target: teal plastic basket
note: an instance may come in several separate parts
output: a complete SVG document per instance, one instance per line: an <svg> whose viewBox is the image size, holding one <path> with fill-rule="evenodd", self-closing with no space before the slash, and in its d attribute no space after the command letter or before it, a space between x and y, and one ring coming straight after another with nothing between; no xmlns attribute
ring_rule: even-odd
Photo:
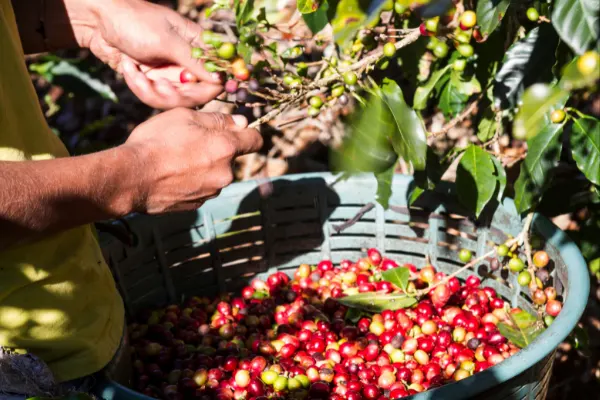
<svg viewBox="0 0 600 400"><path fill-rule="evenodd" d="M506 199L491 213L482 215L477 222L463 216L466 212L456 203L453 185L442 186L434 193L425 193L414 206L408 207L407 198L413 185L412 177L400 175L394 177L390 208L386 210L377 204L350 227L338 233L334 227L350 219L375 198L377 183L373 176L360 176L342 180L330 173L292 175L272 180L273 190L269 196L262 197L257 181L234 183L196 211L160 216L133 215L113 227L128 233L119 240L112 235L101 235L103 249L125 303L127 313L132 314L143 308L159 306L194 295L214 295L238 290L254 277L263 277L277 269L290 273L301 263L315 264L327 257L337 264L344 259L356 260L364 255L367 248L377 247L385 256L422 266L427 255L436 268L448 273L459 267L458 249L470 249L476 257L521 231L523 224L511 199ZM552 325L529 346L501 363L466 379L409 397L415 400L442 399L544 399L547 393L555 350L575 326L584 310L589 290L589 279L585 262L578 248L564 233L543 216L535 215L531 229L546 240L546 250L553 261L551 277L555 286L564 299L563 309ZM514 274L508 277L508 286L488 277L488 267L486 261L476 269L484 284L492 287L515 306L532 311L530 299L517 283ZM106 400L151 399L108 379L97 386L96 395ZM474 272L468 270L462 278Z"/></svg>

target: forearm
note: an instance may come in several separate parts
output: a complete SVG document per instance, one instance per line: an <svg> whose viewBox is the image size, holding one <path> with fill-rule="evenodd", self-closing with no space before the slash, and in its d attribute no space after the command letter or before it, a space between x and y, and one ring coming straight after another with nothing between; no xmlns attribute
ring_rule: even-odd
<svg viewBox="0 0 600 400"><path fill-rule="evenodd" d="M127 214L133 210L137 193L135 176L131 173L137 169L133 165L135 157L127 147L122 146L117 148L89 155L56 159L52 160L15 162L0 161L0 250L16 245L34 241L51 234L95 221L117 217Z"/></svg>
<svg viewBox="0 0 600 400"><path fill-rule="evenodd" d="M104 7L113 0L102 1L78 0L12 0L12 4L15 14L24 52L28 54L59 50L60 49L77 48L83 44L87 35L96 28L100 7Z"/></svg>

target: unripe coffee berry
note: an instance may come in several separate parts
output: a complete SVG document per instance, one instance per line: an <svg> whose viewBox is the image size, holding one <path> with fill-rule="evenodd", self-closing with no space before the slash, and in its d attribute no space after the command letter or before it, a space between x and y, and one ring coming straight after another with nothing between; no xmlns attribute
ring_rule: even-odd
<svg viewBox="0 0 600 400"><path fill-rule="evenodd" d="M539 13L535 8L531 7L527 9L526 14L526 15L529 20L533 22L537 22L539 18Z"/></svg>
<svg viewBox="0 0 600 400"><path fill-rule="evenodd" d="M472 252L467 249L461 249L458 255L459 258L461 262L467 263L471 260L472 256Z"/></svg>
<svg viewBox="0 0 600 400"><path fill-rule="evenodd" d="M518 283L522 286L528 286L531 281L531 274L528 272L530 271L521 271L518 276Z"/></svg>
<svg viewBox="0 0 600 400"><path fill-rule="evenodd" d="M509 247L503 244L498 246L497 251L498 256L502 257L506 257L507 256L509 252Z"/></svg>
<svg viewBox="0 0 600 400"><path fill-rule="evenodd" d="M462 57L468 58L474 55L474 51L473 47L469 44L461 44L457 46L457 50Z"/></svg>
<svg viewBox="0 0 600 400"><path fill-rule="evenodd" d="M236 49L234 44L232 43L228 42L224 43L218 48L217 53L218 56L223 59L228 60L232 59L236 54Z"/></svg>
<svg viewBox="0 0 600 400"><path fill-rule="evenodd" d="M516 257L512 257L508 264L509 269L514 272L519 272L523 270L525 266L523 261L520 258Z"/></svg>
<svg viewBox="0 0 600 400"><path fill-rule="evenodd" d="M389 42L385 44L383 48L383 53L386 57L391 58L395 56L396 52L396 48L394 44L394 43Z"/></svg>
<svg viewBox="0 0 600 400"><path fill-rule="evenodd" d="M317 96L314 96L310 98L309 102L310 106L311 106L318 109L319 108L323 105L323 101L321 97Z"/></svg>
<svg viewBox="0 0 600 400"><path fill-rule="evenodd" d="M348 85L354 85L357 83L358 79L358 77L355 72L351 71L348 71L343 74L344 82Z"/></svg>
<svg viewBox="0 0 600 400"><path fill-rule="evenodd" d="M448 52L448 47L446 43L441 41L434 46L433 51L434 55L438 58L444 58L447 56Z"/></svg>
<svg viewBox="0 0 600 400"><path fill-rule="evenodd" d="M558 124L563 122L566 116L566 113L561 109L557 110L552 111L550 118L552 123Z"/></svg>
<svg viewBox="0 0 600 400"><path fill-rule="evenodd" d="M585 53L578 58L577 65L578 69L583 76L588 76L596 72L600 64L600 54L594 50L590 50Z"/></svg>

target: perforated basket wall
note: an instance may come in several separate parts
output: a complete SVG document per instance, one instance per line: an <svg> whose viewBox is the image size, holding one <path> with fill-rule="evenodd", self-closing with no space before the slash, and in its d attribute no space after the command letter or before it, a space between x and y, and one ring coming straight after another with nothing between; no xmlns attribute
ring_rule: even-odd
<svg viewBox="0 0 600 400"><path fill-rule="evenodd" d="M209 201L197 211L157 217L134 215L125 220L134 243L130 246L112 237L102 237L103 249L129 313L134 313L141 308L158 306L194 295L209 295L238 290L251 279L274 269L292 272L301 263L315 264L325 257L337 263L344 259L356 260L364 255L367 248L376 246L384 255L399 261L423 265L426 255L438 269L449 273L459 266L458 253L459 248L469 248L475 256L487 252L495 245L520 232L522 223L511 200L506 200L490 215L483 215L476 224L464 217L461 208L453 201L452 186L423 196L413 208L405 206L413 178L399 175L394 178L390 210L385 210L377 204L353 225L340 233L336 233L335 226L355 216L360 209L374 199L377 184L372 176L364 176L338 181L332 174L289 175L273 181L273 193L263 199L256 182L237 183L225 189L219 197ZM544 399L547 391L554 351L575 325L583 311L589 289L586 265L577 247L557 228L543 217L535 216L532 229L546 240L546 250L553 261L551 276L555 286L565 299L563 311L551 326L528 347L500 364L467 379L413 396L414 400L437 399ZM487 261L476 270L485 284L493 287L514 305L531 310L529 297L521 292L514 276L507 277L507 285L489 278ZM98 394L105 399L150 399L112 382L106 382L98 387Z"/></svg>

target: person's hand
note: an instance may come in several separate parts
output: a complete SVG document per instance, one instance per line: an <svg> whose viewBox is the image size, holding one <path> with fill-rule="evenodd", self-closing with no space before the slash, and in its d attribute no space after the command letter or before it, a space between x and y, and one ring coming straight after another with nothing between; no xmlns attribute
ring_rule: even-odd
<svg viewBox="0 0 600 400"><path fill-rule="evenodd" d="M217 196L221 189L233 182L233 160L238 156L258 151L262 146L262 138L257 130L248 128L246 118L239 115L230 115L215 113L204 113L184 108L178 108L163 113L144 122L135 129L122 147L132 160L132 173L136 188L132 202L136 211L153 214L174 211L192 210L197 208L207 199Z"/></svg>
<svg viewBox="0 0 600 400"><path fill-rule="evenodd" d="M177 107L193 107L210 101L223 91L221 76L217 73L210 73L205 70L199 60L192 58L192 48L201 46L201 27L171 9L140 0L118 0L97 3L97 21L94 25L80 28L76 34L81 45L89 48L100 59L122 74L133 93L145 103L155 108L166 109ZM180 84L179 74L184 68L190 71L200 79L199 83Z"/></svg>

